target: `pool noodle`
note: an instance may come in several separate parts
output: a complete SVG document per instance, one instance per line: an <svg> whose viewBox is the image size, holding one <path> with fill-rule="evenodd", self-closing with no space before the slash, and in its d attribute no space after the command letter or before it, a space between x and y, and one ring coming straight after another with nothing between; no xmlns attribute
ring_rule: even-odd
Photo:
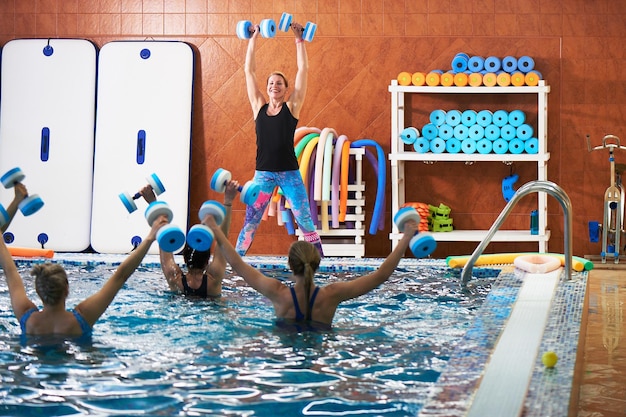
<svg viewBox="0 0 626 417"><path fill-rule="evenodd" d="M327 139L329 132L330 128L324 128L320 134L318 145L316 152L315 169L313 178L314 184L314 189L313 193L315 201L321 201L322 197L322 185L323 163L325 147L325 143Z"/></svg>
<svg viewBox="0 0 626 417"><path fill-rule="evenodd" d="M298 162L300 162L302 155L303 150L310 141L312 139L316 137L320 137L318 133L310 133L305 136L295 145L294 150L296 156L298 160Z"/></svg>
<svg viewBox="0 0 626 417"><path fill-rule="evenodd" d="M53 258L55 252L53 250L49 249L30 248L16 247L6 246L11 256L20 257L36 257Z"/></svg>
<svg viewBox="0 0 626 417"><path fill-rule="evenodd" d="M361 139L354 142L352 142L350 146L355 148L357 147L372 146L376 147L378 158L377 189L374 213L370 224L369 233L373 235L377 233L377 224L380 224L382 218L384 209L386 173L385 156L381 146L376 142L370 139Z"/></svg>
<svg viewBox="0 0 626 417"><path fill-rule="evenodd" d="M332 173L332 182L331 205L331 224L333 228L339 228L339 208L340 188L341 166L343 150L343 145L347 139L347 135L340 135L337 140L335 146L333 158Z"/></svg>
<svg viewBox="0 0 626 417"><path fill-rule="evenodd" d="M329 135L333 134L335 138L337 135L335 130L331 128L324 128L320 134L320 138L318 144L316 159L315 164L315 176L314 193L314 197L316 201L322 201L323 199L322 195L323 183L324 161L324 156L326 152L326 142L330 141L332 145L332 136Z"/></svg>
<svg viewBox="0 0 626 417"><path fill-rule="evenodd" d="M300 143L300 141L310 134L318 134L319 136L320 130L320 129L314 127L310 127L305 126L297 128L294 134L294 147Z"/></svg>
<svg viewBox="0 0 626 417"><path fill-rule="evenodd" d="M331 200L330 193L331 195L331 171L332 163L333 141L332 133L329 133L325 142L324 153L324 158L322 167L322 189L321 212L321 219L322 231L327 232L329 231L329 220L328 216L329 212L329 204Z"/></svg>
<svg viewBox="0 0 626 417"><path fill-rule="evenodd" d="M318 144L319 136L311 138L305 147L302 153L302 156L299 168L305 187L308 183L308 170L312 153L314 148Z"/></svg>
<svg viewBox="0 0 626 417"><path fill-rule="evenodd" d="M328 136L325 144L324 153L322 181L322 201L329 202L331 201L330 195L331 193L331 174L333 146L333 136Z"/></svg>
<svg viewBox="0 0 626 417"><path fill-rule="evenodd" d="M365 151L365 155L370 162L372 166L374 171L374 175L378 178L379 164L377 163L377 159L374 155L370 150L366 148ZM380 217L378 224L378 230L384 230L385 228L384 208L386 199L384 193L383 194L382 202L381 202L383 209L382 215Z"/></svg>
<svg viewBox="0 0 626 417"><path fill-rule="evenodd" d="M350 148L350 141L346 140L343 144L342 152L341 167L340 197L339 220L340 222L344 222L346 217L347 211L348 189L349 178L350 154L349 152Z"/></svg>
<svg viewBox="0 0 626 417"><path fill-rule="evenodd" d="M536 252L531 252L527 253L512 253L490 254L480 255L474 265L477 266L483 265L506 264L512 264L515 258L522 255L535 254L539 254ZM583 258L574 256L572 258L572 268L577 272L593 270L593 262ZM448 256L446 259L447 266L455 268L464 267L467 262L470 258L470 256ZM558 257L561 261L561 265L564 266L565 261L564 254L546 253L542 255L548 255Z"/></svg>

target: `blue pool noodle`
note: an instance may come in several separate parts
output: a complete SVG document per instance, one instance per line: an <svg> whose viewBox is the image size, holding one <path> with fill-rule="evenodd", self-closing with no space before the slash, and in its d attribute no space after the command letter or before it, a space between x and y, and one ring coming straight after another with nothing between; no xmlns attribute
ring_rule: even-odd
<svg viewBox="0 0 626 417"><path fill-rule="evenodd" d="M386 159L382 147L376 142L370 139L361 139L351 143L350 147L355 148L369 146L374 146L377 151L377 160L378 164L377 173L378 180L374 213L370 224L369 233L373 235L377 233L377 227L383 218L384 214L385 194L386 172L386 168L385 163ZM382 231L384 228L384 222L383 226Z"/></svg>

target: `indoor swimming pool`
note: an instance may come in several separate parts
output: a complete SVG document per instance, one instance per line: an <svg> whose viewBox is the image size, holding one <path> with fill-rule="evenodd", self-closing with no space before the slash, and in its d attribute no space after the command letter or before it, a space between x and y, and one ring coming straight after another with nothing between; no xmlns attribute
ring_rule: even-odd
<svg viewBox="0 0 626 417"><path fill-rule="evenodd" d="M514 302L517 278L511 267L478 269L469 291L459 285L459 271L448 269L443 261L405 259L388 282L365 296L341 304L331 330L304 331L275 325L272 305L232 273L225 280L222 298L215 300L191 300L170 292L155 259L149 256L143 266L133 275L94 328L91 341L67 341L21 338L4 280L0 281L0 355L3 365L0 371L0 415L93 416L124 415L334 416L369 415L386 416L447 415L438 413L444 407L462 411ZM70 288L68 308L92 293L112 272L117 262L82 253L75 259L56 258L69 270ZM316 281L317 285L349 279L377 266L381 260L342 260L325 258ZM250 261L282 281L287 277L285 258L256 258ZM566 305L577 305L582 278L558 291L563 301L555 307L571 317ZM556 376L547 382L564 392L562 376L570 378L575 359L563 353ZM561 341L565 328L562 317L551 319L555 337ZM38 300L29 277L25 273L27 291L33 300ZM542 395L531 385L532 404L540 404ZM24 274L33 263L25 260L18 265ZM541 384L546 385L545 375L532 376Z"/></svg>

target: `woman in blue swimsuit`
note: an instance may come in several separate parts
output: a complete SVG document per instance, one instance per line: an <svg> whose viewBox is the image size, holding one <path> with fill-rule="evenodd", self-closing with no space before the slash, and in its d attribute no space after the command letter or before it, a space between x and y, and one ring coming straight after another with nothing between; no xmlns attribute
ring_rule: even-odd
<svg viewBox="0 0 626 417"><path fill-rule="evenodd" d="M353 280L333 283L322 287L315 286L313 279L320 263L320 255L314 246L304 241L295 241L290 247L288 261L295 284L292 289L280 281L266 276L256 269L244 262L217 225L213 217L209 215L202 221L213 230L219 248L236 273L243 277L247 283L272 301L277 319L283 319L331 325L338 305L342 302L362 295L374 289L386 281L394 271L409 246L411 238L418 232L418 224L413 220L405 221L404 234L397 246L376 271Z"/></svg>
<svg viewBox="0 0 626 417"><path fill-rule="evenodd" d="M69 286L67 276L63 267L58 264L44 264L33 267L31 273L35 278L35 287L44 307L40 310L27 296L23 281L3 239L0 239L0 265L3 269L10 295L13 311L20 324L23 334L32 335L46 335L85 336L90 334L93 326L113 300L117 293L139 265L156 239L156 233L160 228L168 223L167 216L162 215L153 222L150 232L141 243L121 264L100 290L80 303L71 310L66 310L66 299L69 293Z"/></svg>
<svg viewBox="0 0 626 417"><path fill-rule="evenodd" d="M306 191L300 172L294 148L294 136L307 89L308 69L308 59L305 45L302 38L303 33L301 24L293 23L292 30L295 35L297 71L293 90L288 97L288 82L284 74L278 71L271 74L267 81L266 90L269 100L267 100L257 80L255 53L257 39L260 29L258 25L248 43L244 68L248 98L252 109L256 130L256 142L257 148L254 181L260 188L259 196L253 205L248 205L246 209L245 222L238 238L236 247L239 254L244 255L251 245L256 231L276 186L280 188L306 241L314 245L323 257L321 241L312 218Z"/></svg>

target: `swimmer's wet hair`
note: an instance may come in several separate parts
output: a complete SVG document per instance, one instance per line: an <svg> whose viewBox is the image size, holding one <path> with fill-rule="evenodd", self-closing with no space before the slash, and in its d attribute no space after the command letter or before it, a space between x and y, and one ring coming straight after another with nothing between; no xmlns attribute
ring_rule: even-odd
<svg viewBox="0 0 626 417"><path fill-rule="evenodd" d="M185 245L183 252L183 257L186 265L188 269L194 268L195 269L204 269L208 263L210 256L210 249L206 251L198 251L192 248L188 245Z"/></svg>
<svg viewBox="0 0 626 417"><path fill-rule="evenodd" d="M60 264L45 263L36 265L31 270L31 276L35 276L35 289L44 304L51 305L56 305L67 297L69 290L69 286L66 271Z"/></svg>

